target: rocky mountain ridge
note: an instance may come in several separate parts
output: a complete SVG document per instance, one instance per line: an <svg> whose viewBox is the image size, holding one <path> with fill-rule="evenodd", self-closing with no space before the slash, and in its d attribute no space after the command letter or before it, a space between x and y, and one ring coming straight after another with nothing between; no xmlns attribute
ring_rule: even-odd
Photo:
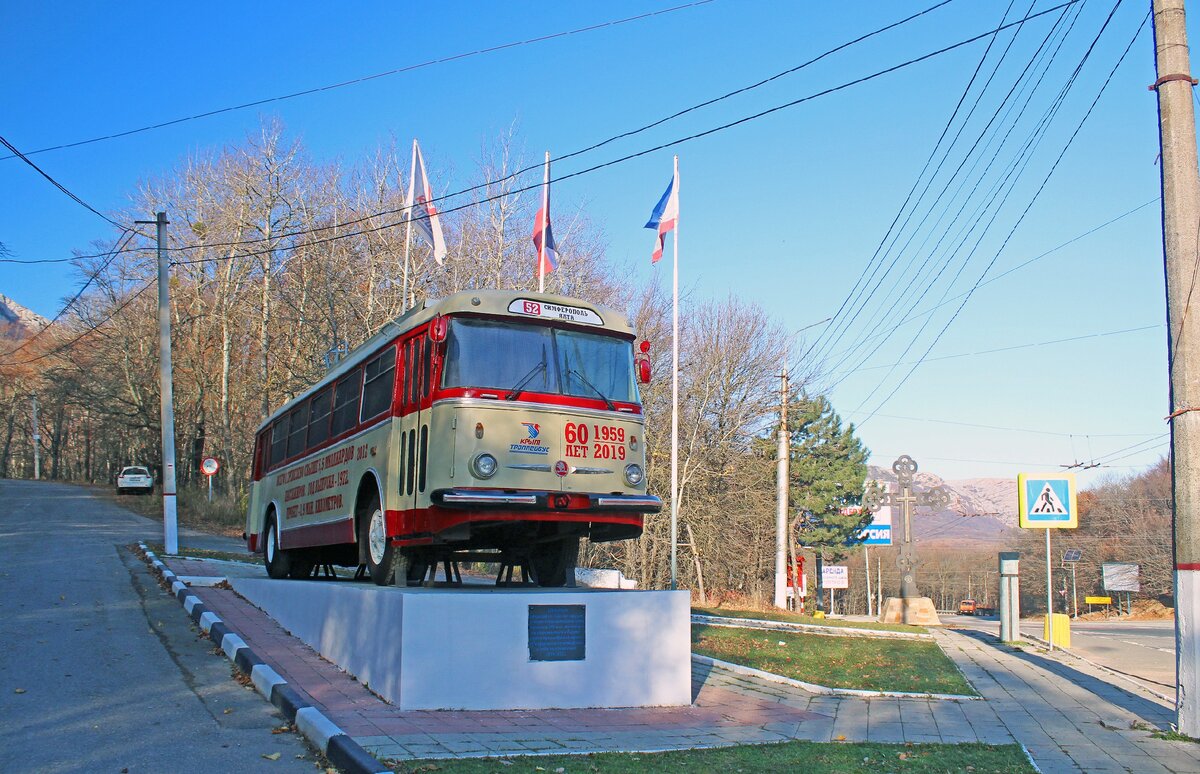
<svg viewBox="0 0 1200 774"><path fill-rule="evenodd" d="M49 324L48 320L23 306L5 295L0 294L0 337L7 338L22 338L37 332Z"/></svg>
<svg viewBox="0 0 1200 774"><path fill-rule="evenodd" d="M941 485L951 494L948 507L937 512L923 507L916 510L914 516L914 535L917 542L929 545L936 544L948 547L958 546L963 547L1006 542L1012 538L1017 528L1017 495L1015 479L979 478L948 481L934 474L918 470L914 478L915 489L921 492ZM890 468L869 466L869 476L873 480L888 484L895 490L897 478Z"/></svg>

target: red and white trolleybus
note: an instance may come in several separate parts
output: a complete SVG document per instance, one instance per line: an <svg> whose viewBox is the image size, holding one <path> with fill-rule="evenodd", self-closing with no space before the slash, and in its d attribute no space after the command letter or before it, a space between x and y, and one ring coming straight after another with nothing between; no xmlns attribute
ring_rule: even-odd
<svg viewBox="0 0 1200 774"><path fill-rule="evenodd" d="M644 419L637 383L649 379L648 360L634 350L635 334L622 314L575 299L541 294L478 290L463 292L409 311L352 352L319 382L271 415L257 430L246 532L249 549L263 553L270 577L308 577L318 564L366 567L375 583L420 583L432 565L461 559L527 567L540 586L561 586L572 581L580 538L601 542L639 537L645 514L660 511L662 501L646 492Z"/></svg>

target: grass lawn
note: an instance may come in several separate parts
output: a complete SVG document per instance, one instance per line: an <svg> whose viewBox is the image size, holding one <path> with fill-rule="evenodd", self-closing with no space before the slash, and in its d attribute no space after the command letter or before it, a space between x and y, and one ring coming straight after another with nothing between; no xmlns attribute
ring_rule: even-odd
<svg viewBox="0 0 1200 774"><path fill-rule="evenodd" d="M976 774L1033 774L1033 770L1018 745L995 746L979 744L923 744L819 743L799 741L787 743L659 753L611 753L569 756L550 756L390 762L395 772L448 772L452 774L483 774L487 772L522 774L529 772L601 772L605 774L658 771L685 772L809 772L927 774L970 771Z"/></svg>
<svg viewBox="0 0 1200 774"><path fill-rule="evenodd" d="M795 633L692 625L692 649L695 653L830 687L911 692L977 695L951 661L933 641L838 637Z"/></svg>
<svg viewBox="0 0 1200 774"><path fill-rule="evenodd" d="M744 618L826 626L917 633L927 633L927 628L912 625L849 621L838 619L819 619L806 615L777 611L766 611L728 608L711 608L693 607L691 612L695 614L733 618Z"/></svg>

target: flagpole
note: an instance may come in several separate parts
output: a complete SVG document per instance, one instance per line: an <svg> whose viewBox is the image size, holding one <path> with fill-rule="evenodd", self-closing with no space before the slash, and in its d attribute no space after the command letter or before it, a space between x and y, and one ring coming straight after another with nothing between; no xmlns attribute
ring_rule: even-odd
<svg viewBox="0 0 1200 774"><path fill-rule="evenodd" d="M679 217L677 213L673 234L673 292L672 315L672 419L671 442L671 557L670 561L671 589L675 590L677 586L678 505L679 490L678 479L678 437L679 425L678 402L679 348L678 284L679 280ZM676 187L675 195L678 214L679 190L678 156L674 156L673 183Z"/></svg>
<svg viewBox="0 0 1200 774"><path fill-rule="evenodd" d="M541 242L538 251L538 267L539 293L544 293L545 254L549 221L548 202L549 195L550 153L546 151L545 156L544 179L542 202Z"/></svg>
<svg viewBox="0 0 1200 774"><path fill-rule="evenodd" d="M413 206L415 199L415 176L417 157L417 141L414 137L413 143L412 158L410 169L410 176L408 192L406 203L406 217L408 222L406 232L404 258L402 296L402 314L409 309L409 295L408 291L409 281L409 264L410 258Z"/></svg>

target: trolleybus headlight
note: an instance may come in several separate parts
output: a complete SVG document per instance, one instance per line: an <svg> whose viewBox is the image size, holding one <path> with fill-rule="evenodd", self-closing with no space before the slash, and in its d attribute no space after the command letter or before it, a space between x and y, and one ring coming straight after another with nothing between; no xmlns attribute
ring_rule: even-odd
<svg viewBox="0 0 1200 774"><path fill-rule="evenodd" d="M634 487L639 486L642 482L644 477L643 472L640 466L636 464L630 464L625 467L624 473L626 481L629 485Z"/></svg>
<svg viewBox="0 0 1200 774"><path fill-rule="evenodd" d="M491 477L496 473L498 466L496 458L490 454L485 452L476 455L471 461L470 465L472 474L476 477L482 479L486 479Z"/></svg>

